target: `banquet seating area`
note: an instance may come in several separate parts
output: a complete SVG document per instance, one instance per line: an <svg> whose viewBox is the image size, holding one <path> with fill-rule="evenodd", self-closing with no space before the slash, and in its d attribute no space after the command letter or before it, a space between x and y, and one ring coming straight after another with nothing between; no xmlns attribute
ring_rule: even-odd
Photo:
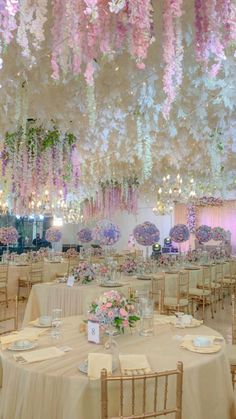
<svg viewBox="0 0 236 419"><path fill-rule="evenodd" d="M0 419L236 419L236 80L236 1L231 0L0 0L0 83L1 101L0 124Z"/></svg>

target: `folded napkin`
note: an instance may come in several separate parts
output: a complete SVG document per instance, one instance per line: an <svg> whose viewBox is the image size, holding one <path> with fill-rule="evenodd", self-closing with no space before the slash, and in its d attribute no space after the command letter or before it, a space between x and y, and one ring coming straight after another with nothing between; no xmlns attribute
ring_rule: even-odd
<svg viewBox="0 0 236 419"><path fill-rule="evenodd" d="M15 360L20 362L21 363L27 363L27 364L46 360L62 356L66 353L56 347L47 347L49 348L45 348L28 352L20 353L16 354L18 355L13 355L13 356Z"/></svg>
<svg viewBox="0 0 236 419"><path fill-rule="evenodd" d="M146 357L146 355L142 354L133 354L129 355L119 355L120 365L122 374L127 375L150 373L152 371L151 370L150 366Z"/></svg>
<svg viewBox="0 0 236 419"><path fill-rule="evenodd" d="M34 328L27 327L19 331L15 332L14 332L8 335L1 336L0 340L2 347L2 349L5 349L10 344L16 341L21 340L37 340L41 334L45 333L47 330L46 328L42 330Z"/></svg>
<svg viewBox="0 0 236 419"><path fill-rule="evenodd" d="M100 353L89 353L88 356L88 377L94 379L99 379L100 377L101 371L102 369L106 369L109 375L110 374L112 373L112 355L108 354Z"/></svg>

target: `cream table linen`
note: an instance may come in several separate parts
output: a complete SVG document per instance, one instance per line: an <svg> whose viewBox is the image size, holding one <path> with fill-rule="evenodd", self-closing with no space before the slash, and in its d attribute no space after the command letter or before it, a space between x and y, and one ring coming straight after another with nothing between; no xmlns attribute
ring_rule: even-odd
<svg viewBox="0 0 236 419"><path fill-rule="evenodd" d="M13 263L9 263L9 272L8 287L8 291L9 297L13 297L17 294L18 282L18 277L26 277L26 276L30 269L30 265L18 265ZM43 282L46 282L54 280L57 274L63 274L67 273L68 265L68 260L63 261L58 263L52 263L48 261L44 261L43 274Z"/></svg>
<svg viewBox="0 0 236 419"><path fill-rule="evenodd" d="M112 288L108 287L101 287L97 284L79 285L76 282L73 287L69 287L65 284L54 283L50 284L38 284L33 286L29 298L26 308L23 322L23 326L27 325L30 321L37 319L40 315L51 315L53 308L62 308L63 317L81 314L85 314L91 301ZM152 285L150 281L143 281L128 277L124 277L121 282L124 286L115 288L114 289L121 292L127 296L130 288L135 290L148 288Z"/></svg>
<svg viewBox="0 0 236 419"><path fill-rule="evenodd" d="M78 371L78 365L92 352L103 352L103 346L88 343L85 335L79 332L79 326L82 320L82 316L68 318L63 320L63 339L59 342L58 346L68 345L73 349L62 357L36 363L21 365L14 360L13 354L8 351L0 352L3 372L2 393L0 408L0 419L100 419L100 385L99 380L92 380ZM142 337L137 334L119 336L116 338L120 354L145 354L152 370L162 370L175 368L177 361L183 361L184 365L183 396L183 419L235 419L234 401L229 364L226 357L224 343L222 343L222 350L215 354L203 354L193 353L180 348L180 341L175 338L176 333L186 335L186 331L180 331L168 325L155 326L155 336L147 338ZM218 335L215 331L204 326L192 330L192 334L201 335ZM49 336L42 335L39 339L39 348L47 347L53 345Z"/></svg>

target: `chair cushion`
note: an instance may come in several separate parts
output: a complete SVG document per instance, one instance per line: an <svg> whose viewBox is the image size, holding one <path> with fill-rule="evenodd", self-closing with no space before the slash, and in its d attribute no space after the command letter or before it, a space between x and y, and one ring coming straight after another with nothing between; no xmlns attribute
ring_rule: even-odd
<svg viewBox="0 0 236 419"><path fill-rule="evenodd" d="M175 297L165 297L164 300L164 306L176 306L178 305L177 300L177 298ZM179 300L179 306L187 306L189 303L188 299L184 299L184 298Z"/></svg>
<svg viewBox="0 0 236 419"><path fill-rule="evenodd" d="M189 291L189 295L198 296L208 296L212 293L210 291L205 289L205 290L197 288L190 288Z"/></svg>
<svg viewBox="0 0 236 419"><path fill-rule="evenodd" d="M226 344L226 353L228 358L231 365L236 365L236 345L228 344Z"/></svg>

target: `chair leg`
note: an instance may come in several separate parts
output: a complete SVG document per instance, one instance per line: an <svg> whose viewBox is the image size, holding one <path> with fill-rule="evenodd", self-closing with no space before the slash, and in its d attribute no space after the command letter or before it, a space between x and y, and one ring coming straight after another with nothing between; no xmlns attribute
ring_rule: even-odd
<svg viewBox="0 0 236 419"><path fill-rule="evenodd" d="M6 286L5 290L6 304L7 309L8 307L8 291Z"/></svg>
<svg viewBox="0 0 236 419"><path fill-rule="evenodd" d="M205 296L203 296L202 301L202 306L203 304L202 309L202 319L204 323L205 319Z"/></svg>

